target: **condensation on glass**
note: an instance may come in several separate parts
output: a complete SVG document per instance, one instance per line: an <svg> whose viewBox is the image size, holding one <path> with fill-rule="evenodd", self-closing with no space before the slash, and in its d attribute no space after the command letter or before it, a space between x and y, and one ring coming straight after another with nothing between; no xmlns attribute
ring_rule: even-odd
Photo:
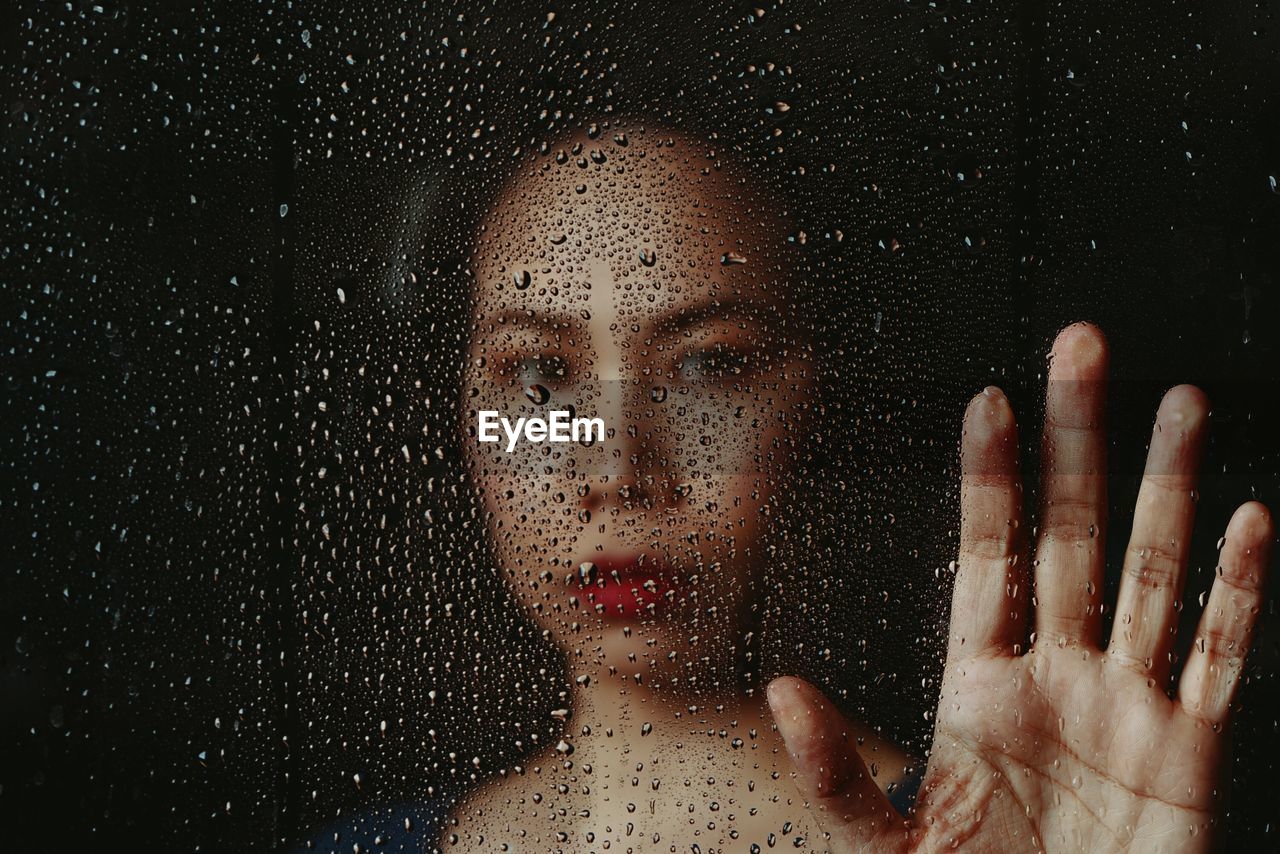
<svg viewBox="0 0 1280 854"><path fill-rule="evenodd" d="M1107 328L1115 355L1112 494L1132 508L1152 409L1166 386L1189 377L1211 391L1217 425L1198 505L1214 531L1241 496L1275 501L1274 373L1277 192L1274 13L1259 8L1218 15L1184 2L1162 11L898 1L857 6L814 2L648 6L589 3L370 9L280 2L175 11L162 4L27 4L5 14L4 466L5 588L3 803L16 851L55 844L312 849L745 850L825 845L793 783L762 689L777 674L809 677L853 719L880 786L904 805L930 751L956 550L959 414L974 391L999 383L1033 420L1053 331L1083 317ZM1228 843L1269 844L1277 631L1264 625L1239 712ZM604 421L603 440L479 443L479 411L532 419L558 409ZM1214 581L1213 536L1203 534L1191 561L1190 602Z"/></svg>

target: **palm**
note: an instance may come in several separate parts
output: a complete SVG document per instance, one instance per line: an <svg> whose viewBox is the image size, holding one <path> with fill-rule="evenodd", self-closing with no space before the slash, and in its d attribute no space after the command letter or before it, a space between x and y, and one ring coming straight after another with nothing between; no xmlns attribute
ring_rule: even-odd
<svg viewBox="0 0 1280 854"><path fill-rule="evenodd" d="M918 810L917 819L936 833L998 849L1111 850L1129 847L1134 840L1149 838L1196 840L1215 811L1215 780L1225 747L1221 737L1204 723L1183 713L1146 675L1109 663L1104 655L1083 655L1079 649L1050 647L1021 657L980 659L969 662L947 683L939 710L934 752L929 765L931 791ZM955 821L945 805L958 793L970 801Z"/></svg>
<svg viewBox="0 0 1280 854"><path fill-rule="evenodd" d="M929 765L910 821L897 816L871 780L834 709L808 684L785 678L770 685L770 701L796 767L797 780L813 802L836 850L972 848L978 850L1197 850L1210 846L1221 809L1228 712L1260 605L1271 525L1266 507L1252 502L1236 510L1223 541L1219 571L1174 700L1167 692L1194 511L1194 489L1207 412L1205 397L1194 387L1176 387L1162 402L1137 503L1110 640L1102 643L1104 524L1107 517L1104 431L1106 348L1100 332L1078 324L1059 335L1051 368L1043 446L1045 488L1030 573L1012 412L1002 393L991 388L973 400L966 415L962 447L961 540L947 657Z"/></svg>

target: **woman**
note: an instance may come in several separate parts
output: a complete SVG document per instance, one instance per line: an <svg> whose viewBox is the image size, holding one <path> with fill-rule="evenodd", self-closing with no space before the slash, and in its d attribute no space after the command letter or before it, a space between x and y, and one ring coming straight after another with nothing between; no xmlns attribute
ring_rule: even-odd
<svg viewBox="0 0 1280 854"><path fill-rule="evenodd" d="M600 844L604 839L699 840L709 849L802 828L779 764L781 743L769 725L763 693L750 690L754 617L777 518L784 516L815 385L810 328L796 307L786 219L748 184L682 138L632 128L593 139L587 132L528 162L508 183L480 230L474 254L475 296L462 428L475 435L479 411L497 411L512 420L566 408L604 420L609 435L594 446L466 442L499 564L535 621L567 653L577 686L563 713L570 721L563 744L548 744L526 772L490 785L457 811L456 836L527 847ZM880 757L886 787L904 776L910 760L891 745L872 738L866 748Z"/></svg>
<svg viewBox="0 0 1280 854"><path fill-rule="evenodd" d="M1111 642L1100 651L1105 466L1102 427L1107 359L1102 334L1085 324L1065 329L1053 346L1044 447L1047 477L1034 563L1036 609L1031 610L1012 412L1000 391L988 388L968 407L963 434L962 528L948 659L928 770L911 818L903 818L922 765L868 729L844 721L811 685L785 677L758 691L759 596L770 587L772 559L797 521L787 515L808 453L819 358L786 212L698 141L630 126L578 133L529 158L503 187L475 241L472 338L463 380L468 463L501 572L535 623L566 655L576 688L556 715L567 722L558 744L528 744L532 759L481 784L455 807L439 844L477 850L755 850L781 844L836 850L974 844L1006 850L1207 846L1222 805L1214 783L1222 766L1225 715L1257 612L1272 523L1264 507L1251 502L1235 513L1224 542L1221 568L1175 702L1164 693L1208 404L1198 390L1182 386L1168 393L1157 417ZM555 410L603 419L603 442L478 442L479 413L496 412L514 422Z"/></svg>

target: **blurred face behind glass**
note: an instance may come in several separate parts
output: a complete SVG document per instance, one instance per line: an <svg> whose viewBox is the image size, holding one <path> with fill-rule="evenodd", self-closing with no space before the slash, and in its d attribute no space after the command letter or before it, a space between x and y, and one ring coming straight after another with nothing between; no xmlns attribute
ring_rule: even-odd
<svg viewBox="0 0 1280 854"><path fill-rule="evenodd" d="M653 686L721 687L751 625L772 528L791 502L787 476L805 438L801 417L813 388L809 343L790 298L798 273L787 260L788 228L779 209L731 172L706 145L663 131L630 130L573 137L522 164L489 213L474 247L475 305L461 416L469 462L488 515L488 531L504 576L538 623L585 669L596 664ZM477 410L495 410L511 421L566 409L605 421L604 442L564 444L519 442L509 454L506 440L481 444L476 438Z"/></svg>

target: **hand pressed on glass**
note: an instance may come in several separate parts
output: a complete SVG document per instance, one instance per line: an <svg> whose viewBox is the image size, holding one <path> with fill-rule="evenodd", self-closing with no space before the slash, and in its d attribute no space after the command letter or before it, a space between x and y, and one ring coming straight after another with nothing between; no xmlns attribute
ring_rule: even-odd
<svg viewBox="0 0 1280 854"><path fill-rule="evenodd" d="M1110 640L1102 647L1104 525L1107 517L1104 419L1108 349L1099 330L1079 323L1057 336L1050 372L1043 443L1045 486L1033 568L1028 570L1014 416L1003 392L989 387L968 405L962 442L961 541L947 658L928 769L911 820L904 820L890 805L844 734L848 727L823 695L799 679L781 678L769 685L769 702L796 769L796 781L838 850L979 847L989 850L1196 850L1210 848L1223 805L1229 707L1262 603L1262 588L1273 527L1267 508L1254 501L1239 507L1227 527L1219 569L1173 700L1166 692L1194 513L1194 488L1209 413L1205 395L1192 385L1173 388L1161 402L1140 490Z"/></svg>

